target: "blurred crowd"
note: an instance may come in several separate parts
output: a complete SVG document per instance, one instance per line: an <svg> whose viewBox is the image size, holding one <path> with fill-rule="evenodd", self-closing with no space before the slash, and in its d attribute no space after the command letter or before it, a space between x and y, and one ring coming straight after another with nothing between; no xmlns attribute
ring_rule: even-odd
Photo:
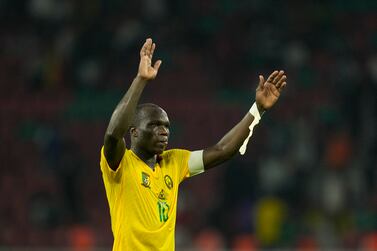
<svg viewBox="0 0 377 251"><path fill-rule="evenodd" d="M152 37L157 45L155 58L163 61L158 77L147 86L141 101L157 103L167 110L172 124L171 146L195 150L214 144L245 114L253 102L259 73L267 77L274 69L284 69L288 77L288 85L276 107L264 114L244 156L237 156L225 164L182 183L179 197L176 236L177 250L255 250L279 248L303 250L317 250L325 248L377 250L377 0L328 1L220 0L193 0L189 1L155 0L126 1L116 0L0 0L0 164L0 246L59 247L110 247L112 243L110 218L99 166L100 150L105 129L113 110L136 74L140 48L146 37Z"/></svg>

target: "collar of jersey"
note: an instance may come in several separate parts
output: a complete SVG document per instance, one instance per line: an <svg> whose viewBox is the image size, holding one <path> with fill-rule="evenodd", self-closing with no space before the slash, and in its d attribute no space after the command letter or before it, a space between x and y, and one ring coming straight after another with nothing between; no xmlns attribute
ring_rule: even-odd
<svg viewBox="0 0 377 251"><path fill-rule="evenodd" d="M142 165L147 172L152 174L155 178L159 178L159 174L161 170L160 171L160 166L158 162L157 161L154 169L154 170L150 167L135 153L130 149L129 151L131 152L133 156L141 162L142 162Z"/></svg>

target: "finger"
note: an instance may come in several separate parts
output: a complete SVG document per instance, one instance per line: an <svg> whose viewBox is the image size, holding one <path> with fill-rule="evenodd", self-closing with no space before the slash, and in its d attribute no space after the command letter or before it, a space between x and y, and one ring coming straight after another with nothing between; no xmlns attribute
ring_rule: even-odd
<svg viewBox="0 0 377 251"><path fill-rule="evenodd" d="M146 40L143 45L140 51L140 57L142 57L146 55L147 45L148 41L147 43L148 40Z"/></svg>
<svg viewBox="0 0 377 251"><path fill-rule="evenodd" d="M265 88L266 88L268 93L270 93L267 95L272 95L278 97L279 97L280 93L278 89L271 83L266 82L265 84Z"/></svg>
<svg viewBox="0 0 377 251"><path fill-rule="evenodd" d="M263 89L264 87L265 80L264 79L263 75L259 75L259 83L257 89Z"/></svg>
<svg viewBox="0 0 377 251"><path fill-rule="evenodd" d="M275 84L276 88L280 88L283 82L284 83L285 82L287 78L286 75L284 75L278 80L279 81Z"/></svg>
<svg viewBox="0 0 377 251"><path fill-rule="evenodd" d="M276 76L274 78L272 82L272 84L273 82L275 86L277 82L281 79L284 74L284 71L280 70Z"/></svg>
<svg viewBox="0 0 377 251"><path fill-rule="evenodd" d="M141 57L148 55L148 52L150 44L152 40L149 37L144 43L141 49L140 54Z"/></svg>
<svg viewBox="0 0 377 251"><path fill-rule="evenodd" d="M267 80L267 82L268 82L272 83L274 78L276 77L279 72L275 70L273 73L271 73Z"/></svg>
<svg viewBox="0 0 377 251"><path fill-rule="evenodd" d="M156 45L155 43L152 43L150 55L151 59L153 56L153 55Z"/></svg>
<svg viewBox="0 0 377 251"><path fill-rule="evenodd" d="M160 66L161 66L162 62L161 60L157 60L154 65L153 67L157 72Z"/></svg>
<svg viewBox="0 0 377 251"><path fill-rule="evenodd" d="M152 40L153 39L149 38L146 40L146 55L148 56L152 55L151 54Z"/></svg>
<svg viewBox="0 0 377 251"><path fill-rule="evenodd" d="M284 89L287 84L286 82L283 82L281 86L280 87L279 89L278 87L279 92L280 92Z"/></svg>

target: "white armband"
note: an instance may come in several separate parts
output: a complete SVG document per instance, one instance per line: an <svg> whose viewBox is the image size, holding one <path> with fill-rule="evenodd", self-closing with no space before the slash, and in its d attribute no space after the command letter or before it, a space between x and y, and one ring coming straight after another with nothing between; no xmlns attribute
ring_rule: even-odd
<svg viewBox="0 0 377 251"><path fill-rule="evenodd" d="M191 177L204 172L203 154L203 150L197 150L199 151L195 151L191 152L190 159L189 157L188 165L190 176Z"/></svg>
<svg viewBox="0 0 377 251"><path fill-rule="evenodd" d="M250 131L248 136L244 141L242 145L239 150L239 151L242 156L246 152L247 144L249 140L253 133L253 129L259 122L261 118L261 116L257 107L256 103L254 101L254 103L250 109L249 111L250 113L254 118L254 119L250 126L249 127Z"/></svg>

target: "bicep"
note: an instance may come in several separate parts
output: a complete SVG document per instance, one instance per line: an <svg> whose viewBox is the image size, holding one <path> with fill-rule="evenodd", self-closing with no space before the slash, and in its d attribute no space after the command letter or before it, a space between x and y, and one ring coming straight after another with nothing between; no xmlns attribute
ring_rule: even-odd
<svg viewBox="0 0 377 251"><path fill-rule="evenodd" d="M231 155L227 154L227 151L225 151L224 147L218 144L214 145L214 146L204 149L203 154L203 159L204 169L207 170L213 167L222 163L231 157Z"/></svg>
<svg viewBox="0 0 377 251"><path fill-rule="evenodd" d="M107 161L111 169L115 171L118 167L121 161L125 151L126 147L125 141L124 138L118 139L110 135L106 134L104 140L104 154Z"/></svg>

